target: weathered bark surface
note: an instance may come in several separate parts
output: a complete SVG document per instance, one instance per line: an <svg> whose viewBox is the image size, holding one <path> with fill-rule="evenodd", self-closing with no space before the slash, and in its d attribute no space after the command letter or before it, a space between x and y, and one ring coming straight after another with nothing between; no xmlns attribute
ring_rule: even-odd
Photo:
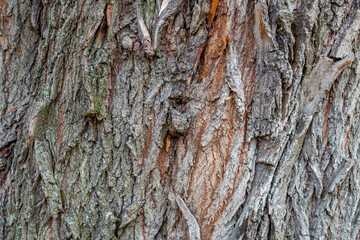
<svg viewBox="0 0 360 240"><path fill-rule="evenodd" d="M355 0L123 0L0 0L0 7L0 118L0 239L359 239L360 217L360 148L360 64L360 2Z"/></svg>

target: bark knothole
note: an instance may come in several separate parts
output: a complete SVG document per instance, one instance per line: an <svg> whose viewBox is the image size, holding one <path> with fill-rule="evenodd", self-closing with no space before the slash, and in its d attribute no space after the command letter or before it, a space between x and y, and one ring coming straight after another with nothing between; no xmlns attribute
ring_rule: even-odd
<svg viewBox="0 0 360 240"><path fill-rule="evenodd" d="M130 36L126 35L125 35L122 40L121 43L121 44L123 48L124 49L130 51L132 50L134 43L134 38L133 40Z"/></svg>
<svg viewBox="0 0 360 240"><path fill-rule="evenodd" d="M190 117L191 117L189 113L183 112L181 108L177 110L172 108L170 111L167 121L168 123L170 134L173 136L181 136L186 135L190 127Z"/></svg>

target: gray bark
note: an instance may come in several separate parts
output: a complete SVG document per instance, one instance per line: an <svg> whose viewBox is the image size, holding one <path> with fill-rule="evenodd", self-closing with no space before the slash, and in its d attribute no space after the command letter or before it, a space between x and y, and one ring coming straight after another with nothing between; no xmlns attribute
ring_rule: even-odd
<svg viewBox="0 0 360 240"><path fill-rule="evenodd" d="M0 239L360 239L360 159L360 97L360 2L356 0L222 0L97 0L1 0L0 8Z"/></svg>

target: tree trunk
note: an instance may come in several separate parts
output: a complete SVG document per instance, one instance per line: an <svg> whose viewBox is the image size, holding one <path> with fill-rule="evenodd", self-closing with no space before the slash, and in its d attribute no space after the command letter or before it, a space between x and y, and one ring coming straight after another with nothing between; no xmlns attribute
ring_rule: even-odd
<svg viewBox="0 0 360 240"><path fill-rule="evenodd" d="M360 239L360 148L360 50L360 1L355 0L123 0L0 0L0 41L0 218L0 239L273 239Z"/></svg>

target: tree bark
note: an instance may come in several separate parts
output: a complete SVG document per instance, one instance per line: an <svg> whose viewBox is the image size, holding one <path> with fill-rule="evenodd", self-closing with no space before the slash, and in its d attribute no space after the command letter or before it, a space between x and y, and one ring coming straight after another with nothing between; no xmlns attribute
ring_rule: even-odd
<svg viewBox="0 0 360 240"><path fill-rule="evenodd" d="M356 0L214 0L66 0L0 0L0 120L0 239L360 239L360 159L360 107L359 103L360 91L360 2Z"/></svg>

